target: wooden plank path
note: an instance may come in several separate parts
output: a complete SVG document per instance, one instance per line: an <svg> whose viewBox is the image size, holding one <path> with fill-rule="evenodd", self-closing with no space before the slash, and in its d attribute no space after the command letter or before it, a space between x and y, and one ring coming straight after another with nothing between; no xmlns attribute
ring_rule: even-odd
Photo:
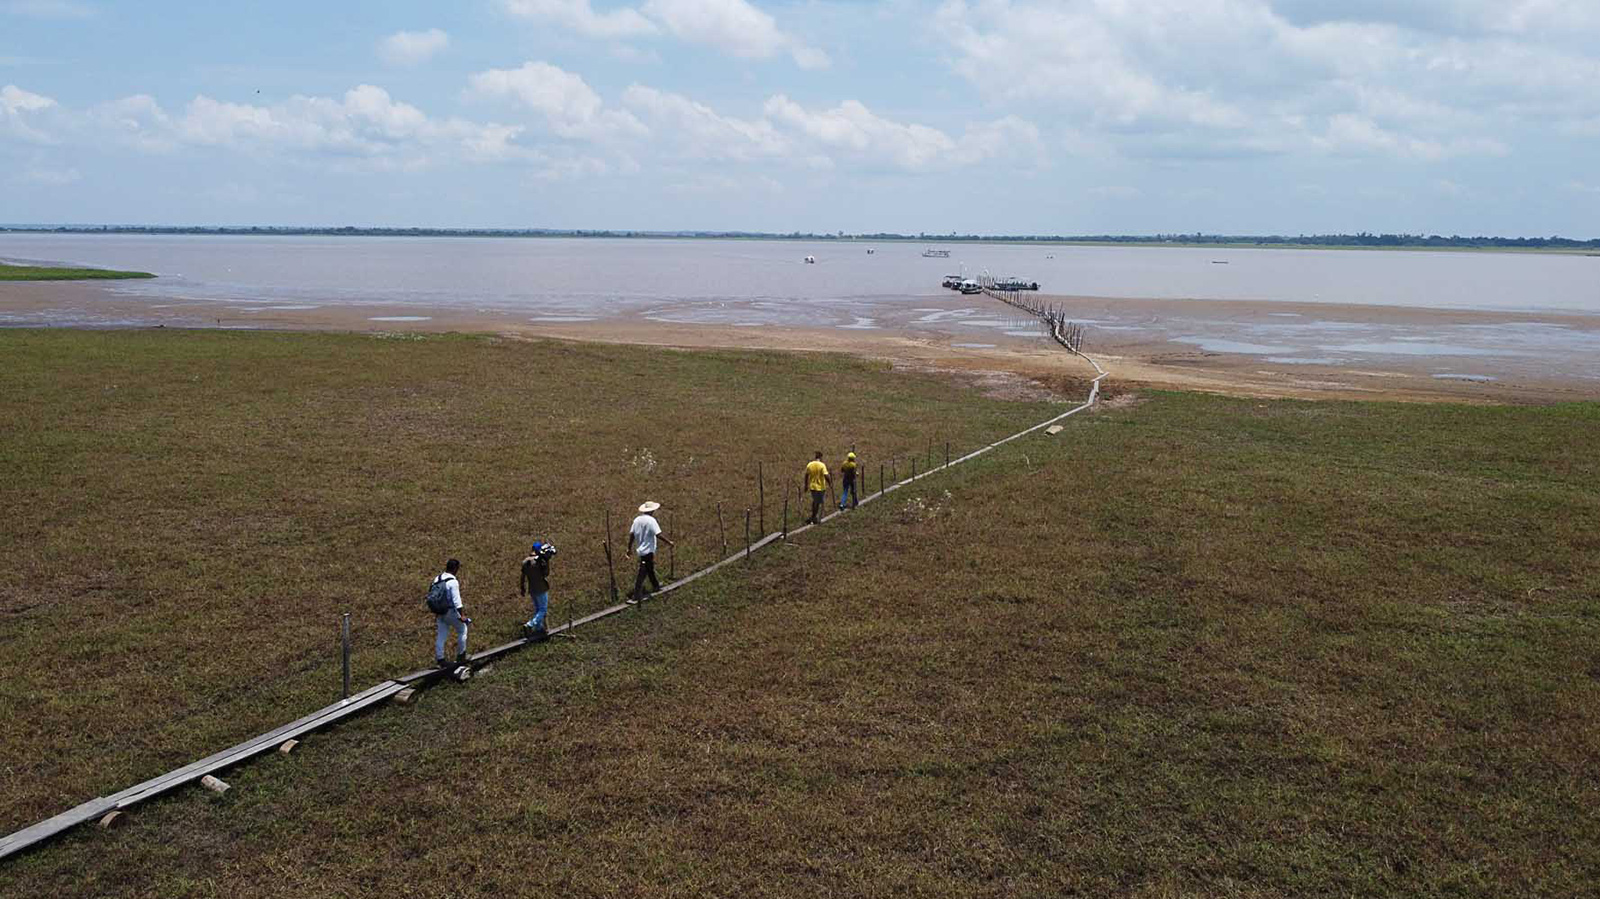
<svg viewBox="0 0 1600 899"><path fill-rule="evenodd" d="M446 671L431 666L373 686L361 692L259 736L113 794L97 798L4 837L0 837L0 860L50 839L85 822L156 797L267 752L289 740L330 725L384 701L407 687L427 685L444 676ZM1108 375L1094 359L1072 350L1092 364L1098 373L1084 404L962 456L886 486L860 500L863 506L927 477L976 458L1010 442L1050 426L1087 409L1097 402L1100 382ZM783 531L768 534L749 546L718 562L665 585L653 595L659 599L785 538ZM479 667L533 645L524 637L468 656L472 666ZM626 611L632 603L619 603L547 630L554 636ZM803 533L819 525L804 524L787 531L788 537ZM846 513L839 509L819 518L820 525Z"/></svg>

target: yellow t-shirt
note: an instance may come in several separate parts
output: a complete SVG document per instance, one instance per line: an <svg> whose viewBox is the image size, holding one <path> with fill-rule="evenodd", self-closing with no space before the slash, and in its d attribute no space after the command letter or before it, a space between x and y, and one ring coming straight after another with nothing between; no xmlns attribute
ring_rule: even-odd
<svg viewBox="0 0 1600 899"><path fill-rule="evenodd" d="M817 492L827 490L828 468L821 460L814 460L807 465L806 470L809 491Z"/></svg>

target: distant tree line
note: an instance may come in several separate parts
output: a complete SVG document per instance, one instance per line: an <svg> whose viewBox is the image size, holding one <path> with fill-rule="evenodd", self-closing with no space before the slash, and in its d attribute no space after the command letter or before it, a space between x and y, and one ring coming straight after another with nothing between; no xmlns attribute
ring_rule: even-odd
<svg viewBox="0 0 1600 899"><path fill-rule="evenodd" d="M858 234L801 232L600 230L525 228L433 228L257 226L15 225L0 227L0 233L86 233L182 235L482 237L556 237L726 239L777 239L817 241L858 240L981 243L1037 243L1291 247L1443 248L1600 250L1600 239L1581 240L1562 237L1513 237L1374 233L1297 235L1225 235L1196 232L1147 235L996 235L875 232Z"/></svg>

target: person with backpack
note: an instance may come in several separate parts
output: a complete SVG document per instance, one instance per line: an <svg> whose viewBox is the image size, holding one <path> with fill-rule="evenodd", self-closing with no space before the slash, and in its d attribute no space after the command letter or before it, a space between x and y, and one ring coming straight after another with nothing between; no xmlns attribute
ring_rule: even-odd
<svg viewBox="0 0 1600 899"><path fill-rule="evenodd" d="M535 614L524 626L524 636L531 642L541 642L549 638L545 623L548 608L549 574L550 564L556 552L555 545L534 540L529 554L522 562L519 590L521 595L531 597Z"/></svg>
<svg viewBox="0 0 1600 899"><path fill-rule="evenodd" d="M856 460L856 454L852 451L847 454L846 459L840 466L842 482L839 498L839 510L844 511L848 502L851 509L859 506L859 492L856 482L858 471L858 464Z"/></svg>
<svg viewBox="0 0 1600 899"><path fill-rule="evenodd" d="M469 664L468 651L468 627L472 620L466 616L457 576L461 562L453 558L448 560L444 572L438 575L431 584L427 596L427 607L436 617L436 631L435 654L436 663L441 669L451 667L446 661L445 651L448 634L453 630L457 633L457 654L455 665L465 665Z"/></svg>
<svg viewBox="0 0 1600 899"><path fill-rule="evenodd" d="M662 534L661 526L652 513L661 508L661 503L648 500L639 507L639 514L634 520L630 528L628 551L625 556L631 558L637 548L639 563L635 583L629 603L636 604L644 598L643 587L647 577L654 593L661 589L655 572L654 561L658 540L672 546L673 542Z"/></svg>

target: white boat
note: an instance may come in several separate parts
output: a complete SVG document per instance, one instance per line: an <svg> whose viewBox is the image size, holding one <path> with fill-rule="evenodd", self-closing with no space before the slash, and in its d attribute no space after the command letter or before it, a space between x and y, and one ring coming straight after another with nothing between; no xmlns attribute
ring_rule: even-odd
<svg viewBox="0 0 1600 899"><path fill-rule="evenodd" d="M816 264L816 259L813 255L808 255L804 257L804 262L808 264Z"/></svg>
<svg viewBox="0 0 1600 899"><path fill-rule="evenodd" d="M922 254L923 257L932 258L949 258L951 254L949 250L928 248Z"/></svg>

